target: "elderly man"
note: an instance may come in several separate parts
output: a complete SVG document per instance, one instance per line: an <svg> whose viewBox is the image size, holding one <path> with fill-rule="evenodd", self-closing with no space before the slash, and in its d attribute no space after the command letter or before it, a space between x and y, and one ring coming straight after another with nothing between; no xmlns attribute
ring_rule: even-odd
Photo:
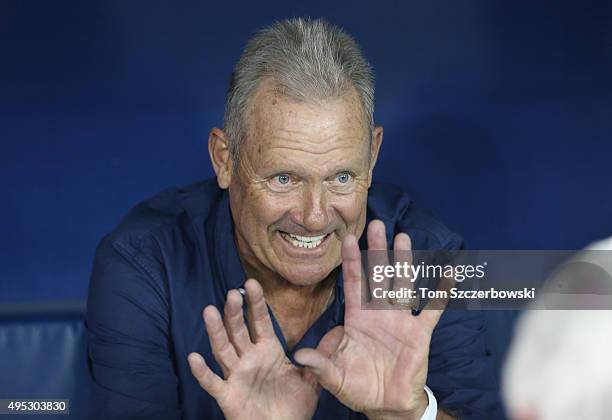
<svg viewBox="0 0 612 420"><path fill-rule="evenodd" d="M134 208L116 230L103 239L97 251L90 288L88 309L89 355L95 386L92 415L106 417L270 419L349 418L391 419L500 418L494 371L484 346L482 317L478 312L405 311L360 309L360 256L358 240L370 250L458 249L463 240L417 207L396 187L372 184L372 175L383 137L383 128L373 126L373 80L370 68L352 37L322 20L285 20L258 33L248 44L233 73L226 104L224 127L210 130L209 153L217 178L182 189L168 190Z"/></svg>

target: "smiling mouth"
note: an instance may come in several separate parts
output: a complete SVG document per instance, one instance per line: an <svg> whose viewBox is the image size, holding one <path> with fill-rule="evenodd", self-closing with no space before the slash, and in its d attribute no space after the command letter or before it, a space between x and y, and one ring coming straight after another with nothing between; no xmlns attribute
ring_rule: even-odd
<svg viewBox="0 0 612 420"><path fill-rule="evenodd" d="M296 235L285 232L279 231L282 238L293 246L297 248L304 248L311 249L316 248L321 245L324 241L330 234L326 234L317 236L306 236Z"/></svg>

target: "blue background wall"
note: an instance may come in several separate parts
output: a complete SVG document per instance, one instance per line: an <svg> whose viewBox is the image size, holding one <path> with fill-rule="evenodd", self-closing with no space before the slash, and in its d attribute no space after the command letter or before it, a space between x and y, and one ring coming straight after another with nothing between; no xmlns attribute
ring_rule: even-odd
<svg viewBox="0 0 612 420"><path fill-rule="evenodd" d="M612 233L612 190L609 163L612 152L612 10L611 2L453 1L371 1L367 3L312 1L290 6L286 1L265 2L139 1L1 1L0 8L0 302L85 298L95 245L135 203L168 186L188 184L212 174L205 147L209 127L221 124L225 92L232 67L249 36L260 27L280 18L299 15L322 16L345 28L358 39L377 74L377 122L387 127L377 179L400 184L449 225L464 234L470 248L574 249Z"/></svg>

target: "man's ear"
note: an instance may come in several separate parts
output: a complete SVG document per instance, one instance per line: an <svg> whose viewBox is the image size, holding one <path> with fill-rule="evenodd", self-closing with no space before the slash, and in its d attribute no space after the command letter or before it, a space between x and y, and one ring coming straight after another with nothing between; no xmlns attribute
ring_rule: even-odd
<svg viewBox="0 0 612 420"><path fill-rule="evenodd" d="M229 187L231 180L233 167L230 152L228 140L223 130L215 127L210 131L208 141L208 149L212 165L217 177L217 183L221 189L226 189Z"/></svg>
<svg viewBox="0 0 612 420"><path fill-rule="evenodd" d="M369 174L368 187L371 186L373 170L376 164L383 138L383 126L376 126L373 130L371 143L370 150L370 161Z"/></svg>

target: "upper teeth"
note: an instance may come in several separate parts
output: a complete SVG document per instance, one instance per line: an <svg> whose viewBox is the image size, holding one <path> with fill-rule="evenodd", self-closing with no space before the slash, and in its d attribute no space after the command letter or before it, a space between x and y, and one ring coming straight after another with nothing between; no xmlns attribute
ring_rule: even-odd
<svg viewBox="0 0 612 420"><path fill-rule="evenodd" d="M303 236L282 232L282 237L297 247L308 248L314 248L320 245L324 239L325 239L326 235L314 236L309 237L307 236Z"/></svg>

